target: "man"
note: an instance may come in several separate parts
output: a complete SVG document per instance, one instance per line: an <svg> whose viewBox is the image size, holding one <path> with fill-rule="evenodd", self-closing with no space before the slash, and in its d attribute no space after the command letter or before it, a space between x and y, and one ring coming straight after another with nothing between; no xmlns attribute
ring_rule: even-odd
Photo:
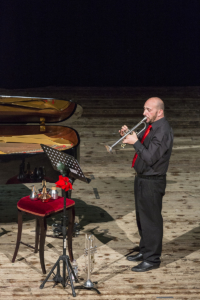
<svg viewBox="0 0 200 300"><path fill-rule="evenodd" d="M146 117L147 129L141 133L138 138L135 132L131 135L126 136L122 143L132 144L135 149L136 153L134 157L132 166L136 172L134 186L136 217L140 238L139 253L135 255L131 255L126 258L130 261L142 261L140 264L132 268L131 271L142 272L158 268L160 264L160 258L162 250L163 226L163 221L161 213L162 207L162 199L165 193L166 183L166 175L172 150L173 140L173 132L168 122L164 116L164 103L160 98L152 97L145 102L143 115ZM121 137L128 128L124 125L120 131Z"/></svg>

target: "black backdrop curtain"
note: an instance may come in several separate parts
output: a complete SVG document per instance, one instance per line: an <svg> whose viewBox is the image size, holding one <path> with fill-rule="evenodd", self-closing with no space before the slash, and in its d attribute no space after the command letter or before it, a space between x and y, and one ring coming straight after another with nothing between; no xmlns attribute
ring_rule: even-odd
<svg viewBox="0 0 200 300"><path fill-rule="evenodd" d="M75 0L71 1L63 0L5 0L1 0L0 5L0 88L13 88L34 87L52 85L75 86L159 86L174 85L178 86L191 85L199 85L200 65L200 0L150 0L117 0L97 1Z"/></svg>

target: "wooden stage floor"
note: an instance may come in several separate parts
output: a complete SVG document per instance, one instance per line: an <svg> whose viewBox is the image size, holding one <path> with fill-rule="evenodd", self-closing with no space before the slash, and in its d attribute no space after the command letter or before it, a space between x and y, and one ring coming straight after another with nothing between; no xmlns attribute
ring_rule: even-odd
<svg viewBox="0 0 200 300"><path fill-rule="evenodd" d="M25 90L0 90L1 94L53 97L60 99L72 99L83 107L83 114L81 118L66 124L77 130L81 139L81 166L86 175L92 179L90 184L86 184L79 181L75 181L72 199L76 200L76 218L80 223L82 228L79 236L73 239L73 251L79 267L79 277L82 283L85 277L84 262L85 232L91 232L95 235L97 248L95 268L92 277L92 281L96 282L101 295L97 295L94 291L76 290L76 299L108 299L117 300L144 299L148 300L157 299L200 299L200 175L200 87L126 88L80 88L50 87ZM111 144L119 139L118 131L122 124L126 124L131 127L142 119L143 105L146 99L152 96L157 96L163 98L166 108L166 115L174 130L175 137L173 151L167 176L167 185L166 194L163 201L164 235L163 243L162 262L160 268L152 271L141 273L134 273L130 269L138 263L128 262L125 257L138 244L139 240L135 218L133 188L134 172L130 165L134 153L131 146L127 146L124 150L117 145L114 155L107 154L104 144ZM11 262L16 242L17 226L17 213L16 204L20 197L30 194L30 185L0 185L1 196L0 205L0 299L45 299L72 299L71 288L63 289L60 284L53 288L52 282L46 283L44 290L39 289L41 282L45 277L41 271L38 254L34 254L31 249L21 244L15 264ZM48 274L57 259L62 253L62 240L46 237L45 260ZM27 218L24 222L22 240L34 246L34 229L35 223L33 219ZM51 232L51 225L56 219L48 219L48 232Z"/></svg>

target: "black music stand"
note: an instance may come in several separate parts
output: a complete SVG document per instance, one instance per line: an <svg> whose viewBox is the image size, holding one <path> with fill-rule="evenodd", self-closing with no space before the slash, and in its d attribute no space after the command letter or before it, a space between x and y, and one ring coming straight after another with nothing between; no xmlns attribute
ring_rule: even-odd
<svg viewBox="0 0 200 300"><path fill-rule="evenodd" d="M43 282L40 286L41 290L53 272L54 276L53 280L56 284L61 283L65 288L68 283L66 276L66 266L68 273L68 277L70 281L73 296L76 297L76 293L75 292L72 278L72 274L76 282L79 282L75 274L70 262L69 257L66 253L66 217L67 219L66 212L66 197L68 197L68 192L62 190L62 192L64 199L63 223L62 232L63 230L63 255L61 255ZM89 183L91 180L85 177L83 173L77 160L72 156L61 152L48 146L41 144L43 150L49 158L54 169L60 172L63 176L67 176L70 180L72 184L76 178L87 183ZM63 261L63 276L61 276L60 271L60 261ZM53 271L57 266L57 272L55 275Z"/></svg>

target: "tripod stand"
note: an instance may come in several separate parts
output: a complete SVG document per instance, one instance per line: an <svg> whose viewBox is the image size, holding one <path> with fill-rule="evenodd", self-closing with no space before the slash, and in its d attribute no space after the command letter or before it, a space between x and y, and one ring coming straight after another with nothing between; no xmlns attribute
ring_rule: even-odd
<svg viewBox="0 0 200 300"><path fill-rule="evenodd" d="M66 287L67 286L66 279L67 281L66 270L67 267L68 277L68 278L70 281L73 296L75 297L76 295L73 284L72 276L72 274L76 282L78 282L78 280L71 265L68 254L67 256L66 253L66 217L67 219L66 212L66 194L68 194L64 191L63 190L64 202L63 222L63 228L62 226L63 234L63 255L60 256L47 276L43 282L40 286L40 289L42 289L48 280L52 273L53 274L55 275L53 279L53 280L55 283L55 285L59 283L61 283L63 287ZM63 276L61 276L60 269L60 264L61 260L63 263ZM57 266L57 272L58 273L54 274L54 271Z"/></svg>
<svg viewBox="0 0 200 300"><path fill-rule="evenodd" d="M76 298L76 294L75 292L72 278L72 274L76 283L78 280L71 265L68 254L66 256L66 217L67 219L66 212L66 197L68 197L68 191L62 190L63 195L64 199L63 224L62 230L63 236L63 255L60 256L47 276L41 285L40 284L40 289L43 289L44 285L48 280L52 273L54 276L53 280L55 284L61 283L63 287L67 286L69 279L71 284L72 294ZM91 181L85 177L76 159L73 157L45 145L40 145L49 158L54 169L60 172L63 176L68 176L70 183L73 183L75 179L79 179L85 182L89 183ZM63 263L63 276L61 276L60 269L60 261L64 262ZM54 271L57 266L57 272L55 275ZM68 277L66 275L66 269L67 267Z"/></svg>

